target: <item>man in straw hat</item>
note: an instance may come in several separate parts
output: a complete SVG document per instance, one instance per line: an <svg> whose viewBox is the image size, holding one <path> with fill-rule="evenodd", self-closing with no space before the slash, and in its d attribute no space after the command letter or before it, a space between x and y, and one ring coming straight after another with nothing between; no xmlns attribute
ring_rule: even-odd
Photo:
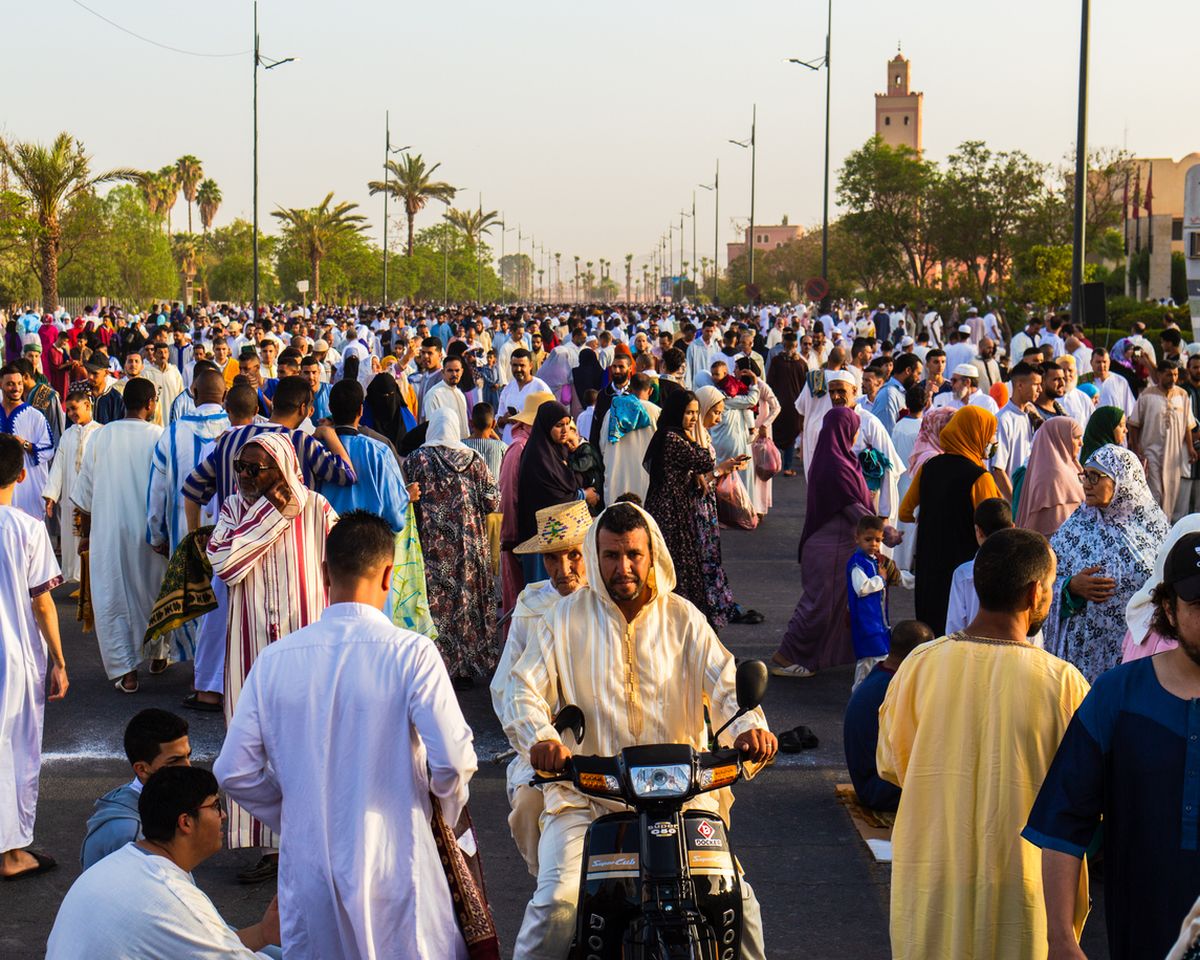
<svg viewBox="0 0 1200 960"><path fill-rule="evenodd" d="M583 552L588 583L553 605L512 670L503 722L506 734L534 769L559 773L571 754L552 724L553 714L567 704L579 705L587 720L585 736L577 748L581 755L613 755L629 745L660 743L688 744L699 750L708 749L708 733L702 703L708 701L714 728L728 720L737 712L734 659L697 608L674 592L675 568L655 519L632 503L616 503L600 514L586 535ZM566 954L573 933L585 832L593 819L624 807L616 802L587 798L567 783L545 785L536 892L528 905L513 954L516 960L558 960ZM778 744L759 708L732 722L721 743L741 750L747 761L763 764L775 754ZM743 884L742 958L764 957L760 909L749 884ZM716 815L728 811L728 789L701 794L687 805Z"/></svg>
<svg viewBox="0 0 1200 960"><path fill-rule="evenodd" d="M514 548L514 554L541 554L549 577L529 585L520 593L511 616L508 637L490 688L496 716L503 721L508 701L512 668L536 637L546 614L561 597L568 596L587 584L583 546L592 518L585 500L578 500L537 510L537 534ZM534 770L525 758L519 755L510 762L507 772L507 790L511 808L509 824L513 837L532 874L537 876L538 864L537 848L540 837L540 818L543 811L542 790L529 786Z"/></svg>

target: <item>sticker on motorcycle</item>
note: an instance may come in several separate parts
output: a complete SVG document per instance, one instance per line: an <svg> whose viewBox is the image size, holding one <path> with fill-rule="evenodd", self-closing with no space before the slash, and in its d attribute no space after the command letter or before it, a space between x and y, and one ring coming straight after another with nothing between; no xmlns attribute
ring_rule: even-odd
<svg viewBox="0 0 1200 960"><path fill-rule="evenodd" d="M719 822L706 819L688 820L688 849L710 848L723 851L728 849L726 844L724 826Z"/></svg>
<svg viewBox="0 0 1200 960"><path fill-rule="evenodd" d="M648 829L651 834L656 837L662 838L675 836L677 833L677 827L672 821L659 821L650 825Z"/></svg>
<svg viewBox="0 0 1200 960"><path fill-rule="evenodd" d="M640 855L636 853L613 853L593 855L588 858L587 875L589 880L607 877L639 877Z"/></svg>

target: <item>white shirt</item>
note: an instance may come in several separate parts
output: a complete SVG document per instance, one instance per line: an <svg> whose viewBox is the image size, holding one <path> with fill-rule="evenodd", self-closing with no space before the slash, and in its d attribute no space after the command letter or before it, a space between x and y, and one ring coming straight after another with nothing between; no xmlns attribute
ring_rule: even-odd
<svg viewBox="0 0 1200 960"><path fill-rule="evenodd" d="M990 395L976 389L969 397L965 405L951 390L938 394L932 403L933 408L946 407L953 409L961 409L964 405L978 406L986 409L994 415L998 414L999 410L995 402Z"/></svg>
<svg viewBox="0 0 1200 960"><path fill-rule="evenodd" d="M72 885L60 907L48 943L46 960L162 960L171 956L192 960L244 960L264 956L246 948L189 874L167 858L145 852L132 842L99 861L83 873Z"/></svg>
<svg viewBox="0 0 1200 960"><path fill-rule="evenodd" d="M379 956L448 960L467 956L429 823L431 793L439 799L444 819L454 825L467 801L469 781L477 766L471 732L461 712L445 666L432 640L396 627L381 611L361 603L337 603L327 608L318 621L266 647L259 655L243 687L214 771L224 791L281 836L278 891L282 938L291 959L332 960Z"/></svg>
<svg viewBox="0 0 1200 960"><path fill-rule="evenodd" d="M497 414L501 416L505 415L510 407L519 412L523 409L526 396L531 393L540 392L551 392L547 384L535 375L522 387L514 380L510 380L503 388L499 397ZM502 440L507 444L512 443L512 424L505 424Z"/></svg>
<svg viewBox="0 0 1200 960"><path fill-rule="evenodd" d="M1099 386L1099 392L1097 402L1098 407L1109 405L1119 407L1125 411L1126 417L1132 417L1136 402L1128 383L1123 376L1110 372L1106 380L1101 381L1097 378L1093 382Z"/></svg>
<svg viewBox="0 0 1200 960"><path fill-rule="evenodd" d="M1028 461L1033 439L1033 430L1028 415L1019 407L1010 400L997 414L997 448L991 464L992 468L1004 470L1010 477Z"/></svg>

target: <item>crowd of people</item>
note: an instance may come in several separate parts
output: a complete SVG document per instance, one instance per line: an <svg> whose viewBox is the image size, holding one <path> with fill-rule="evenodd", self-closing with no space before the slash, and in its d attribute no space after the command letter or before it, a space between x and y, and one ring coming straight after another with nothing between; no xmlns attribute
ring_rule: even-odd
<svg viewBox="0 0 1200 960"><path fill-rule="evenodd" d="M967 304L939 313L844 303L731 308L651 305L298 308L156 307L143 316L108 307L8 319L0 379L0 603L5 669L0 704L0 877L35 877L56 865L32 846L45 704L69 693L53 589L65 580L117 697L190 660L194 689L180 707L224 715L228 733L212 773L191 767L186 721L161 709L137 712L124 734L133 780L103 796L85 830L81 875L63 903L49 943L50 957L187 955L333 957L494 955L496 932L475 881L467 787L478 762L455 694L484 682L515 755L508 769L511 835L536 882L514 955L562 960L571 942L585 830L613 807L560 783L532 788L533 771L560 772L571 755L551 721L570 702L589 718L580 752L608 755L640 742L707 746L711 730L736 715L735 661L718 636L729 623L761 624L764 615L738 602L722 564L721 527L770 524L775 482L803 484L806 510L798 539L797 601L769 669L792 681L853 664L844 735L848 770L863 805L895 816L891 930L894 957L1079 957L1090 861L1104 853L1108 937L1113 958L1165 957L1199 893L1200 522L1197 518L1200 348L1168 325L1155 348L1140 325L1108 348L1058 314L1031 311L1019 328ZM256 926L232 931L189 874L220 847L223 828L230 848L252 850L240 881L278 880L278 898ZM800 745L795 730L776 740L759 709L736 719L722 739L759 763ZM757 897L743 880L743 957L765 956ZM891 623L889 593L913 590L916 619ZM698 797L699 807L728 816L728 789Z"/></svg>

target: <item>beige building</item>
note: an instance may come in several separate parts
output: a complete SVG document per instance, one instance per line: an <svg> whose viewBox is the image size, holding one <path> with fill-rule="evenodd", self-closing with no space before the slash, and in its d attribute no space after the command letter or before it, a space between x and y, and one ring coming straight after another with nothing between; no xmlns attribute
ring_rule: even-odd
<svg viewBox="0 0 1200 960"><path fill-rule="evenodd" d="M889 147L905 146L920 153L922 145L923 93L910 91L910 62L899 52L888 64L886 93L876 93L875 110L875 132Z"/></svg>
<svg viewBox="0 0 1200 960"><path fill-rule="evenodd" d="M775 225L754 224L754 249L760 253L779 248L789 242L802 236L804 232L804 227L785 224ZM750 239L750 230L747 226L744 240L740 242L727 243L727 263L731 263L738 258L745 255Z"/></svg>
<svg viewBox="0 0 1200 960"><path fill-rule="evenodd" d="M1170 297L1171 253L1184 251L1184 205L1185 175L1192 166L1200 163L1200 152L1193 152L1177 161L1167 158L1135 158L1129 205L1124 226L1127 248L1131 254L1142 248L1150 248L1149 283L1147 289L1135 290L1129 288L1130 295L1143 299L1160 299ZM1140 207L1137 220L1133 215L1133 189L1139 188ZM1147 188L1152 190L1151 215L1145 209Z"/></svg>

